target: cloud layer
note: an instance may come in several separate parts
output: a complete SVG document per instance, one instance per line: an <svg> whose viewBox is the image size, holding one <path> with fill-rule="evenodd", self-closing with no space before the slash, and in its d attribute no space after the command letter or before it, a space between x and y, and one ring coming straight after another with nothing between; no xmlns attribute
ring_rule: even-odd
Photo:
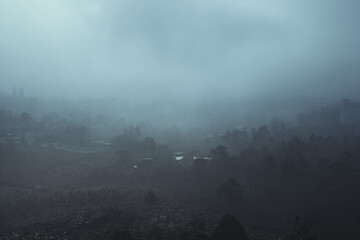
<svg viewBox="0 0 360 240"><path fill-rule="evenodd" d="M48 1L42 0L26 1L3 0L0 4L0 88L8 91L14 86L22 86L28 94L49 97L117 97L133 101L150 101L162 99L201 101L205 99L244 98L261 99L265 97L292 96L355 97L360 87L360 29L358 11L360 7L359 1L311 0L298 1L232 0L219 1L191 0L176 1L156 0L132 1L128 0Z"/></svg>

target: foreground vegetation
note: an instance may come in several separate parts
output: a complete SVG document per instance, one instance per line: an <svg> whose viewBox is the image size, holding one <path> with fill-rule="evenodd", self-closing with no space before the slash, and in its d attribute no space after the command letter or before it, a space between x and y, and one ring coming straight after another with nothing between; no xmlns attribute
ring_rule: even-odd
<svg viewBox="0 0 360 240"><path fill-rule="evenodd" d="M59 126L51 131L43 124L26 114L13 117L19 120L4 122L0 146L0 239L204 239L355 239L359 236L360 192L360 135L357 125L337 125L316 130L306 127L288 127L276 120L268 126L260 126L249 131L245 128L230 129L220 134L215 133L210 137L190 141L191 149L184 144L176 144L176 136L170 144L158 144L153 137L141 137L141 128L130 126L106 144L94 140L87 126Z"/></svg>

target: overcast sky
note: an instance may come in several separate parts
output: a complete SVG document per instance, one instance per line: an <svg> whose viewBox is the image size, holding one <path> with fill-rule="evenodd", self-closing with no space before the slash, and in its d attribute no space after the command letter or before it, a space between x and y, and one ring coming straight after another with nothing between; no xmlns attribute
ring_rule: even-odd
<svg viewBox="0 0 360 240"><path fill-rule="evenodd" d="M23 87L26 95L48 97L120 97L145 101L157 99L175 99L180 97L192 101L210 98L254 98L289 96L332 97L336 99L343 97L356 97L360 89L360 0L303 0L299 1L285 0L179 0L175 1L167 0L78 0L0 0L0 90L10 92L13 86Z"/></svg>

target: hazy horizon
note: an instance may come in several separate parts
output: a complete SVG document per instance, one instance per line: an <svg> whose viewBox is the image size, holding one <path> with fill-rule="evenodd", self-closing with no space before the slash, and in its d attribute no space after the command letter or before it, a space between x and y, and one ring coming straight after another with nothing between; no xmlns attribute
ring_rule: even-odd
<svg viewBox="0 0 360 240"><path fill-rule="evenodd" d="M166 1L162 0L144 1L55 1L5 1L0 2L0 31L2 36L0 40L0 90L10 92L13 87L22 87L27 95L49 98L109 98L126 99L134 103L157 101L200 103L205 100L238 99L256 99L260 101L272 98L303 97L326 99L356 98L360 84L359 55L360 45L359 16L356 10L360 4L356 1L312 1L290 2L278 0L270 2L262 0L254 1Z"/></svg>

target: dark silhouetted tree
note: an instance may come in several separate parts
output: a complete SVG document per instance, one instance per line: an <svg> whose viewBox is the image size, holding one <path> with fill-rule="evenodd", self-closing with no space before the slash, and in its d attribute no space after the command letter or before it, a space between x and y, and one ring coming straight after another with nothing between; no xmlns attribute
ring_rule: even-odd
<svg viewBox="0 0 360 240"><path fill-rule="evenodd" d="M216 149L211 149L210 153L213 157L213 158L217 159L221 159L224 160L229 158L229 153L228 155L227 148L225 146L221 145L220 145L215 148Z"/></svg>
<svg viewBox="0 0 360 240"><path fill-rule="evenodd" d="M218 200L220 203L229 204L235 204L240 202L243 198L243 189L239 183L234 179L230 177L227 181L218 186L216 190L217 194Z"/></svg>
<svg viewBox="0 0 360 240"><path fill-rule="evenodd" d="M210 156L212 157L215 164L214 166L216 171L226 173L235 169L234 166L232 159L231 159L226 147L222 145L220 145L215 148L210 150Z"/></svg>
<svg viewBox="0 0 360 240"><path fill-rule="evenodd" d="M139 127L130 125L132 126L130 126L124 130L123 134L114 138L111 143L111 146L116 149L126 151L135 151L139 149L139 144L140 146L139 139L141 135Z"/></svg>
<svg viewBox="0 0 360 240"><path fill-rule="evenodd" d="M141 143L141 150L146 153L154 153L156 151L156 147L157 145L155 141L152 137L146 137Z"/></svg>
<svg viewBox="0 0 360 240"><path fill-rule="evenodd" d="M269 132L268 128L265 124L264 126L259 127L259 129L253 133L253 137L252 142L253 146L259 148L263 147L268 143L269 143L272 138L272 137Z"/></svg>
<svg viewBox="0 0 360 240"><path fill-rule="evenodd" d="M248 235L238 220L232 215L227 215L223 216L219 223L219 224L212 234L212 240L248 240Z"/></svg>

